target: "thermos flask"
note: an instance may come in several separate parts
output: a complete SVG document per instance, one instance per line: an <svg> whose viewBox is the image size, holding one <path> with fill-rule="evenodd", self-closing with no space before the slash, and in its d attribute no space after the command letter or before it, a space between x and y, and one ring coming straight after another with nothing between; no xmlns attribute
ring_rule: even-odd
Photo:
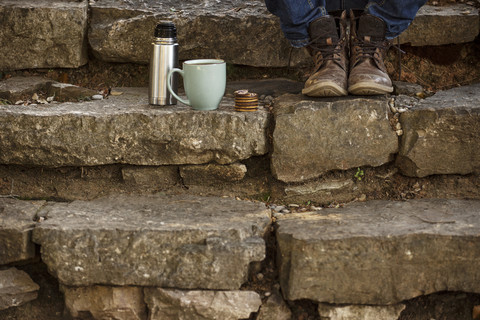
<svg viewBox="0 0 480 320"><path fill-rule="evenodd" d="M178 55L177 32L174 23L169 21L162 21L155 27L154 37L149 73L149 103L153 105L173 105L177 103L177 101L169 92L167 88L167 75L172 68L179 68ZM171 87L177 94L178 90L178 77L175 73L171 79Z"/></svg>

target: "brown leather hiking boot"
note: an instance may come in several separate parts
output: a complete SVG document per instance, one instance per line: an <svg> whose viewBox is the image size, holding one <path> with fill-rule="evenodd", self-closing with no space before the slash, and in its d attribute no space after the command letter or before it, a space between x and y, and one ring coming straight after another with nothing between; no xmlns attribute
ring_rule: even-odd
<svg viewBox="0 0 480 320"><path fill-rule="evenodd" d="M350 72L348 80L348 92L355 95L376 95L389 93L393 91L392 83L388 75L383 61L390 44L388 40L385 39L386 25L382 19L369 14L362 14L359 18L355 18L353 11L350 11L350 19L351 23L350 34Z"/></svg>
<svg viewBox="0 0 480 320"><path fill-rule="evenodd" d="M307 48L312 56L315 64L312 74L306 82L302 93L306 95L315 97L324 96L343 96L348 94L347 89L347 70L348 66L346 44L346 33L345 33L347 22L345 10L339 19L332 16L327 16L319 18L310 23L309 28L309 32L311 40L310 44ZM340 21L337 29L336 19Z"/></svg>

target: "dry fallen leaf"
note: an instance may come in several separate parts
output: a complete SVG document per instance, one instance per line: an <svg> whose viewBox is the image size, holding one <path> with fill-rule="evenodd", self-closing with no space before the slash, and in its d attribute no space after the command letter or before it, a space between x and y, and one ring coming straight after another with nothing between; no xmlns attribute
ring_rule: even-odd
<svg viewBox="0 0 480 320"><path fill-rule="evenodd" d="M38 100L39 98L38 94L36 93L35 92L32 96L32 100Z"/></svg>
<svg viewBox="0 0 480 320"><path fill-rule="evenodd" d="M114 96L118 96L123 94L123 92L117 91L113 91L113 89L110 93L110 95Z"/></svg>

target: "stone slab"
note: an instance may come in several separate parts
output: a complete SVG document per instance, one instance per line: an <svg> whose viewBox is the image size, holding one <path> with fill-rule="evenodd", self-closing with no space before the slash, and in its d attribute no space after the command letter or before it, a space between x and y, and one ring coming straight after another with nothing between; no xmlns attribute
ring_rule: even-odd
<svg viewBox="0 0 480 320"><path fill-rule="evenodd" d="M178 172L179 171L178 167L174 166L123 166L121 170L123 181L129 184L143 186L155 185L160 186L172 186L180 184L180 176Z"/></svg>
<svg viewBox="0 0 480 320"><path fill-rule="evenodd" d="M414 20L407 30L400 36L400 43L408 43L414 46L433 46L451 44L456 44L474 41L479 34L480 26L479 13L477 8L464 4L453 4L448 6L436 6L426 5L421 8Z"/></svg>
<svg viewBox="0 0 480 320"><path fill-rule="evenodd" d="M36 283L35 284L26 272L13 268L4 270L0 270L0 310L18 306L37 298L39 287Z"/></svg>
<svg viewBox="0 0 480 320"><path fill-rule="evenodd" d="M271 157L272 171L277 179L287 182L300 182L316 178L329 171L336 170L343 170L363 166L379 166L393 160L393 156L398 150L398 139L389 122L389 111L386 98L354 98L350 97L338 99L314 99L299 95L285 95L275 99L275 126L273 134L273 152Z"/></svg>
<svg viewBox="0 0 480 320"><path fill-rule="evenodd" d="M193 320L199 320L222 319L226 320L249 319L251 314L258 311L261 304L261 299L257 292L249 291L203 291L201 290L191 291L157 288L145 288L145 300L149 306L150 315L149 319L154 320L172 319Z"/></svg>
<svg viewBox="0 0 480 320"><path fill-rule="evenodd" d="M319 304L318 309L321 318L327 320L359 320L357 319L366 320L398 320L401 313L405 308L405 305L401 304L388 306L372 306L360 305L338 306L323 304Z"/></svg>
<svg viewBox="0 0 480 320"><path fill-rule="evenodd" d="M279 278L285 298L289 300L308 299L320 302L343 304L372 304L376 305L393 304L422 295L443 291L480 292L480 270L477 263L480 252L480 224L479 219L480 201L431 199L433 200L413 200L402 202L373 201L362 203L355 203L339 209L326 209L316 213L294 214L279 217L277 231Z"/></svg>
<svg viewBox="0 0 480 320"><path fill-rule="evenodd" d="M131 320L147 320L147 315L146 306L144 301L143 288L139 287L111 287L103 286L73 287L61 286L61 290L65 298L65 306L72 317L76 319L100 319Z"/></svg>
<svg viewBox="0 0 480 320"><path fill-rule="evenodd" d="M88 1L79 1L45 0L41 1L33 0L1 0L0 5L0 38L2 42L0 49L0 70L14 70L30 68L75 68L87 63L87 43L86 38Z"/></svg>
<svg viewBox="0 0 480 320"><path fill-rule="evenodd" d="M107 285L132 285L170 287L182 289L206 289L237 290L247 279L250 263L263 261L265 254L265 243L263 237L270 223L269 213L264 204L225 198L186 196L120 196L89 201L75 201L71 203L56 203L44 209L46 220L35 227L33 235L34 241L41 245L42 260L47 264L50 273L56 276L62 284L70 286Z"/></svg>
<svg viewBox="0 0 480 320"><path fill-rule="evenodd" d="M4 198L0 198L0 265L27 260L35 257L35 244L31 241L32 231L35 224L34 219L37 213L46 201L21 201L14 199Z"/></svg>
<svg viewBox="0 0 480 320"><path fill-rule="evenodd" d="M214 111L196 111L182 104L169 107L148 106L147 88L115 88L124 94L99 101L77 102L22 107L10 105L0 107L0 163L55 167L70 166L87 166L113 164L152 165L200 164L212 162L226 164L268 153L266 132L270 119L269 113L262 109L256 112L235 112L232 99L225 97L219 109Z"/></svg>
<svg viewBox="0 0 480 320"><path fill-rule="evenodd" d="M216 185L220 182L233 182L242 180L245 176L247 169L244 164L236 163L228 165L219 165L215 164L182 166L180 169L180 174L185 185Z"/></svg>
<svg viewBox="0 0 480 320"><path fill-rule="evenodd" d="M181 60L200 58L221 58L232 64L256 66L287 66L289 58L290 46L283 36L277 19L268 12L263 1L259 0L244 1L240 0L218 1L173 1L135 0L126 2L121 0L100 0L91 3L91 20L88 37L94 55L105 61L147 63L149 62L151 51L151 43L155 26L160 20L171 20L176 24L178 32L179 56ZM307 53L302 50L296 50L292 56L292 64L302 61L310 61Z"/></svg>
<svg viewBox="0 0 480 320"><path fill-rule="evenodd" d="M207 1L200 3L196 1L141 1L99 0L91 3L91 22L88 38L94 54L99 58L106 61L148 63L151 49L150 44L155 24L160 20L172 20L177 24L180 49L180 59L184 60L198 58L221 58L232 64L247 65L261 67L284 67L289 65L289 56L291 52L290 66L307 65L311 60L305 50L290 50L290 46L284 37L277 18L268 12L263 1L256 0L248 1L234 0L217 2ZM430 45L440 45L473 41L479 32L478 9L463 4L444 7L425 6L421 8L412 24L400 38L401 43L410 43L415 46Z"/></svg>
<svg viewBox="0 0 480 320"><path fill-rule="evenodd" d="M40 90L45 91L47 87L51 82L50 80L36 76L31 77L14 77L4 80L0 81L0 98L8 100L13 104L17 101L23 99L25 96L30 97L36 92Z"/></svg>
<svg viewBox="0 0 480 320"><path fill-rule="evenodd" d="M402 113L399 119L405 134L401 138L400 148L396 163L402 173L409 176L422 177L437 174L467 174L480 172L480 84L475 84L438 92L433 96L420 101L410 111Z"/></svg>

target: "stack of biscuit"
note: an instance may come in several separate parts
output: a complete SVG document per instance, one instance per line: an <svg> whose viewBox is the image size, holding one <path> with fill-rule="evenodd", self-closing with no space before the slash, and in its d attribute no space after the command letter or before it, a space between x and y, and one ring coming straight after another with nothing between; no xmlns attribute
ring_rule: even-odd
<svg viewBox="0 0 480 320"><path fill-rule="evenodd" d="M256 111L258 108L258 94L254 93L251 93L247 90L238 90L234 92L235 96L235 110L238 111L243 112L247 112Z"/></svg>

